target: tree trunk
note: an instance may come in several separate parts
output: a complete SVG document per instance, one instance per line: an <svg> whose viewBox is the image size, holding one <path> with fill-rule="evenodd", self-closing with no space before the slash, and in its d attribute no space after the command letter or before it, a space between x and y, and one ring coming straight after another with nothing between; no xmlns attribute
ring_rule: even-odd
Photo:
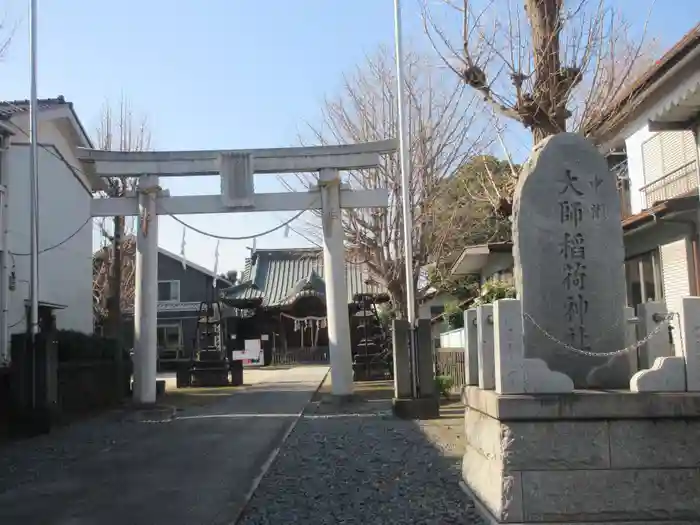
<svg viewBox="0 0 700 525"><path fill-rule="evenodd" d="M395 280L387 284L387 290L390 297L392 308L397 319L407 319L407 311L404 288L401 282L397 280Z"/></svg>
<svg viewBox="0 0 700 525"><path fill-rule="evenodd" d="M114 233L112 251L112 258L109 270L106 305L105 336L116 339L121 343L121 324L122 319L121 304L122 264L122 243L125 221L124 217L114 217Z"/></svg>
<svg viewBox="0 0 700 525"><path fill-rule="evenodd" d="M566 122L565 121L554 124L548 121L541 122L537 121L532 125L533 146L537 144L544 139L548 137L562 132L566 130Z"/></svg>
<svg viewBox="0 0 700 525"><path fill-rule="evenodd" d="M572 69L562 70L560 54L561 11L564 0L525 0L525 7L531 28L535 77L532 96L532 103L528 109L527 119L532 130L535 145L546 137L565 131L568 114L566 104L572 83L578 81L578 74Z"/></svg>
<svg viewBox="0 0 700 525"><path fill-rule="evenodd" d="M406 285L405 280L401 278L392 281L388 283L387 288L391 301L392 305L397 317L398 318L408 320L407 310ZM418 310L417 297L414 309L417 318L418 316ZM416 289L417 281L417 277L414 277L414 290Z"/></svg>

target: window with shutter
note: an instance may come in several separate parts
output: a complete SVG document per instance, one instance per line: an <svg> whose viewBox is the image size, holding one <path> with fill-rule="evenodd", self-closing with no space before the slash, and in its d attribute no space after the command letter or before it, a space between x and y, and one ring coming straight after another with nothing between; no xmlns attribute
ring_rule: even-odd
<svg viewBox="0 0 700 525"><path fill-rule="evenodd" d="M647 208L657 202L683 195L697 188L696 145L692 131L684 131L667 131L658 133L642 144L642 155L645 184L642 190L645 194Z"/></svg>
<svg viewBox="0 0 700 525"><path fill-rule="evenodd" d="M645 184L650 184L659 179L663 176L662 150L661 145L661 132L652 137L642 144L643 166Z"/></svg>

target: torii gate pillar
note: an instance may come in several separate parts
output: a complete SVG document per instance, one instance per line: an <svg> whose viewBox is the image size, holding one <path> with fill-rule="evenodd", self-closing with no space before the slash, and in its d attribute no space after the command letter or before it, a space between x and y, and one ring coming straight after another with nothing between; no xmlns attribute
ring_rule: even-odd
<svg viewBox="0 0 700 525"><path fill-rule="evenodd" d="M152 404L156 402L157 350L158 242L158 219L156 205L156 199L159 189L157 176L150 175L139 178L138 185L138 206L135 275L134 336L134 370L133 401L139 404Z"/></svg>
<svg viewBox="0 0 700 525"><path fill-rule="evenodd" d="M338 169L321 169L319 176L319 183L322 193L322 218L324 267L329 347L331 367L331 381L333 396L350 396L353 392L353 373L346 276L345 260L344 237L340 204L340 179Z"/></svg>

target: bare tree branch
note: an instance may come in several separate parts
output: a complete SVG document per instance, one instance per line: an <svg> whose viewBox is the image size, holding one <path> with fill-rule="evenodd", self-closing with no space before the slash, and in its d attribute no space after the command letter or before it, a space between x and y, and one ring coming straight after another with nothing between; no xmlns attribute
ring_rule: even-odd
<svg viewBox="0 0 700 525"><path fill-rule="evenodd" d="M469 0L445 0L439 5L423 0L424 28L435 49L466 84L478 92L500 114L516 121L531 130L535 143L547 136L571 129L575 131L590 129L589 123L601 117L603 111L619 98L629 85L651 62L654 46L646 38L646 25L640 38L634 38L630 25L618 11L613 0L578 0L566 3L562 0L491 0L479 11L475 11ZM457 37L450 35L448 23L436 20L436 11L448 10L452 20L459 18L461 25L460 47L454 44Z"/></svg>
<svg viewBox="0 0 700 525"><path fill-rule="evenodd" d="M412 237L414 260L414 281L418 279L420 268L432 259L441 257L442 250L449 245L449 237L463 227L461 209L467 203L454 201L455 208L450 212L440 205L449 190L447 182L466 160L481 153L493 140L490 123L481 119L480 100L433 66L425 57L410 53L406 57L405 83L411 162L410 190L413 215ZM343 224L346 240L346 253L349 261L364 264L373 278L387 287L399 312L405 308L405 289L404 248L400 168L398 156L390 156L377 169L352 171L345 174L344 183L355 189L387 188L389 195L389 207L385 209L365 209L343 210ZM340 95L326 100L321 111L321 122L308 126L312 142L323 144L353 143L374 141L397 137L397 87L393 54L382 49L345 78ZM298 175L302 188L315 183L315 179L305 175ZM308 225L318 235L319 230L317 221ZM300 188L287 182L288 189Z"/></svg>
<svg viewBox="0 0 700 525"><path fill-rule="evenodd" d="M104 238L110 246L105 245L95 256L93 288L93 302L96 320L103 320L107 335L119 338L123 309L133 305L135 285L134 280L135 265L134 254L133 220L127 221L125 217L113 217L110 225L104 220L99 226ZM97 148L105 150L128 151L145 151L151 148L151 136L147 118L136 116L127 97L121 96L117 116L108 102L103 105L96 134ZM108 197L119 197L135 189L137 177L111 177L106 179Z"/></svg>

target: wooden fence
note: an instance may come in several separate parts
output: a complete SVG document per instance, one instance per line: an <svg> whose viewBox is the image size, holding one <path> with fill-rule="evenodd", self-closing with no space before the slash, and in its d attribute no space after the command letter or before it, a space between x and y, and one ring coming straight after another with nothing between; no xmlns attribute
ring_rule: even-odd
<svg viewBox="0 0 700 525"><path fill-rule="evenodd" d="M286 350L277 349L272 352L272 365L290 365L313 364L327 364L330 362L329 357L329 351L328 347L304 347L302 348L293 348Z"/></svg>
<svg viewBox="0 0 700 525"><path fill-rule="evenodd" d="M452 393L459 393L466 382L465 373L465 353L463 349L457 348L450 348L442 349L435 351L436 371L437 376L448 376L453 380Z"/></svg>

